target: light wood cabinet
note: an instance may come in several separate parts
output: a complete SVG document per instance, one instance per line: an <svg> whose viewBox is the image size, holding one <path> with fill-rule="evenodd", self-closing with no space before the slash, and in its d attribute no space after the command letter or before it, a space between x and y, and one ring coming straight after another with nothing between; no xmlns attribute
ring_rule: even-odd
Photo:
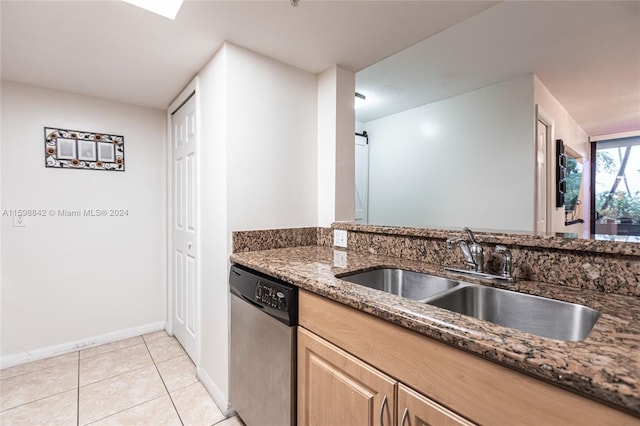
<svg viewBox="0 0 640 426"><path fill-rule="evenodd" d="M427 426L431 425L448 426L472 426L473 424L465 419L409 388L401 383L398 384L397 405L398 410L397 423L398 426Z"/></svg>
<svg viewBox="0 0 640 426"><path fill-rule="evenodd" d="M333 425L392 426L395 415L395 380L380 372L342 350L299 327L298 337L298 426Z"/></svg>
<svg viewBox="0 0 640 426"><path fill-rule="evenodd" d="M400 425L405 406L400 400L406 397L411 421L405 419L405 425L441 424L439 420L434 422L429 420L435 413L421 411L424 406L436 402L435 411L442 414L441 409L450 416L443 424L469 424L458 422L468 420L480 424L503 425L609 425L627 425L640 426L640 419L624 412L481 358L320 296L301 290L299 297L299 328L301 336L310 335L309 331L325 340L325 344L338 348L342 355L366 366L365 370L377 369L393 380L405 384L429 402L415 403L422 398L410 398L401 391L397 393L400 407L395 413L395 424ZM311 360L330 366L334 361L318 349L304 349L308 338L302 336L298 354L299 398L299 425L320 424L378 424L375 416L382 400L373 396L368 399L367 421L359 422L354 421L314 422L309 402L320 396L308 396L308 392L320 392L323 386L307 383L310 375L324 368L318 366L310 373ZM350 371L338 363L334 374L339 381L339 371Z"/></svg>

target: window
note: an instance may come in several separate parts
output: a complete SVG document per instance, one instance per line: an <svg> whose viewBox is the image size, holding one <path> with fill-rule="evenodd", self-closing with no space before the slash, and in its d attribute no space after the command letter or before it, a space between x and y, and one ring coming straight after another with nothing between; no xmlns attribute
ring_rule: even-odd
<svg viewBox="0 0 640 426"><path fill-rule="evenodd" d="M595 160L592 182L592 197L595 207L595 213L592 218L592 233L616 235L640 235L640 137L627 138L601 141L596 142L592 150Z"/></svg>

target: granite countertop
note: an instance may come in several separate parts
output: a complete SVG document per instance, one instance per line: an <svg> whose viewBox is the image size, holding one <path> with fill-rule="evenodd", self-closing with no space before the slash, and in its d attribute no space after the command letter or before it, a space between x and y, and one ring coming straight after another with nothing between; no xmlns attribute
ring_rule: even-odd
<svg viewBox="0 0 640 426"><path fill-rule="evenodd" d="M479 320L450 311L341 280L334 276L357 271L382 267L394 267L448 277L469 282L482 282L445 272L441 266L395 258L350 251L345 251L346 261L334 257L334 250L328 247L304 246L232 254L231 261L251 268L294 284L301 288L396 324L428 337L438 340L517 370L617 406L640 417L640 300L636 297L606 294L595 291L527 281L506 284L483 282L493 286L585 305L600 311L601 315L587 339L581 342L569 342L549 339Z"/></svg>

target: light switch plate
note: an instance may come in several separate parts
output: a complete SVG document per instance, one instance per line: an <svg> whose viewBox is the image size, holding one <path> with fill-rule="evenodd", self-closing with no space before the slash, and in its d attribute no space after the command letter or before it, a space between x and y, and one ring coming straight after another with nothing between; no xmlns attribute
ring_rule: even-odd
<svg viewBox="0 0 640 426"><path fill-rule="evenodd" d="M15 216L14 214L13 219L13 227L26 227L27 225L25 216Z"/></svg>
<svg viewBox="0 0 640 426"><path fill-rule="evenodd" d="M345 230L336 230L338 229L334 230L334 246L346 248L347 246L347 231Z"/></svg>

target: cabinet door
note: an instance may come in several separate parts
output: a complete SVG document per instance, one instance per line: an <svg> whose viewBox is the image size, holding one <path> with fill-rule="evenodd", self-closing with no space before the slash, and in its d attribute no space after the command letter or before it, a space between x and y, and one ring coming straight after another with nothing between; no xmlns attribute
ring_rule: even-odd
<svg viewBox="0 0 640 426"><path fill-rule="evenodd" d="M395 381L372 367L299 326L298 331L298 410L297 417L299 426L391 426L395 417Z"/></svg>
<svg viewBox="0 0 640 426"><path fill-rule="evenodd" d="M451 426L455 425L472 426L470 422L402 384L398 384L398 426L412 426L435 425Z"/></svg>

